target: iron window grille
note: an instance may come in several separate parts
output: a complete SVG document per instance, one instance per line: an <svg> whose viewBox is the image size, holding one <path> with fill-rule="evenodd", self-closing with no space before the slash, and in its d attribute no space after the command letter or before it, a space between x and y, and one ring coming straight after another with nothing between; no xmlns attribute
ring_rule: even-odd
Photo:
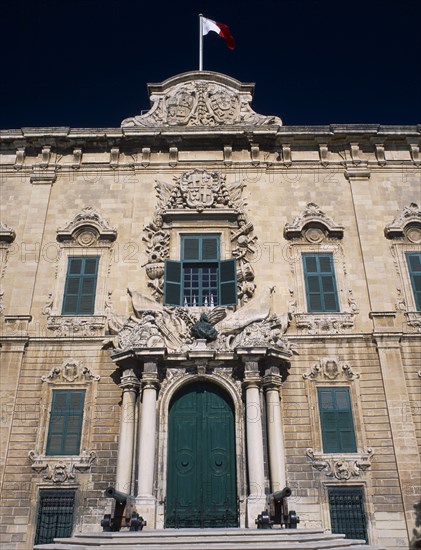
<svg viewBox="0 0 421 550"><path fill-rule="evenodd" d="M332 533L344 533L346 538L364 540L368 543L367 524L364 503L364 492L362 487L328 487L328 498L331 521Z"/></svg>
<svg viewBox="0 0 421 550"><path fill-rule="evenodd" d="M71 537L73 529L73 521L75 505L75 490L41 490L38 510L35 540L34 545L52 543L54 538L63 537Z"/></svg>

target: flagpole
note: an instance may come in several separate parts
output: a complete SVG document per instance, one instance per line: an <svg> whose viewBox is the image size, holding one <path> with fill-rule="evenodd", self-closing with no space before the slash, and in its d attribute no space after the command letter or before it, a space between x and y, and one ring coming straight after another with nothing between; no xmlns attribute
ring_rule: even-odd
<svg viewBox="0 0 421 550"><path fill-rule="evenodd" d="M203 71L203 23L202 14L199 14L199 65L199 71Z"/></svg>

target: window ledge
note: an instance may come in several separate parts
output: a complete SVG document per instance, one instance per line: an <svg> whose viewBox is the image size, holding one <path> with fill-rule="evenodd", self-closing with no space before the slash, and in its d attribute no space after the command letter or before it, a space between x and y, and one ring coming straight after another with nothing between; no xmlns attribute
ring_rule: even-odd
<svg viewBox="0 0 421 550"><path fill-rule="evenodd" d="M52 455L47 456L43 454L38 455L32 450L27 454L32 464L31 465L32 470L38 474L42 475L42 479L58 484L75 480L77 472L84 473L91 470L91 466L96 459L96 454L93 450L89 452L85 451L77 455Z"/></svg>
<svg viewBox="0 0 421 550"><path fill-rule="evenodd" d="M334 334L341 333L354 326L355 313L337 312L328 312L324 313L294 313L292 314L296 322L297 328L304 331L307 334L313 335L316 334Z"/></svg>
<svg viewBox="0 0 421 550"><path fill-rule="evenodd" d="M348 480L354 477L358 477L364 474L367 469L371 467L371 460L374 454L372 449L368 448L365 452L361 451L356 453L327 453L317 452L311 448L307 448L306 455L310 462L312 467L320 472L322 472L328 477L340 480Z"/></svg>
<svg viewBox="0 0 421 550"><path fill-rule="evenodd" d="M74 315L49 315L47 318L47 328L54 332L54 336L61 337L78 337L101 336L105 333L106 316L104 315L78 316Z"/></svg>

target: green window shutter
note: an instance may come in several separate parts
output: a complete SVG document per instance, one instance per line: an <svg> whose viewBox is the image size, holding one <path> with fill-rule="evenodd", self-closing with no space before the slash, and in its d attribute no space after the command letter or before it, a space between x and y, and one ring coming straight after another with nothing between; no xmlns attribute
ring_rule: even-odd
<svg viewBox="0 0 421 550"><path fill-rule="evenodd" d="M231 259L227 260L220 260L220 293L221 297L220 304L225 306L237 304L237 290L236 267L236 263L235 259Z"/></svg>
<svg viewBox="0 0 421 550"><path fill-rule="evenodd" d="M407 253L406 255L414 297L415 305L417 311L421 311L421 253Z"/></svg>
<svg viewBox="0 0 421 550"><path fill-rule="evenodd" d="M181 291L182 287L181 280L181 262L178 261L166 260L165 265L165 273L164 278L165 282L164 287L164 303L167 305L171 305L178 306L182 305L181 300Z"/></svg>
<svg viewBox="0 0 421 550"><path fill-rule="evenodd" d="M327 453L351 453L357 451L350 397L348 388L318 388L318 395L323 445L323 451Z"/></svg>
<svg viewBox="0 0 421 550"><path fill-rule="evenodd" d="M198 237L184 237L182 240L182 260L189 261L200 261L200 241Z"/></svg>
<svg viewBox="0 0 421 550"><path fill-rule="evenodd" d="M46 450L46 455L75 455L79 454L82 429L83 415L85 394L85 390L53 390Z"/></svg>
<svg viewBox="0 0 421 550"><path fill-rule="evenodd" d="M193 262L197 261L199 262L218 261L219 257L219 236L214 236L198 235L196 236L188 236L182 237L182 247L181 260L187 262Z"/></svg>
<svg viewBox="0 0 421 550"><path fill-rule="evenodd" d="M309 312L339 312L339 303L338 299L332 254L302 254L303 261L307 306Z"/></svg>
<svg viewBox="0 0 421 550"><path fill-rule="evenodd" d="M99 257L70 257L68 261L68 266L62 310L62 315L90 315L94 314L98 266L99 262Z"/></svg>
<svg viewBox="0 0 421 550"><path fill-rule="evenodd" d="M202 249L202 253L201 257L202 261L215 261L219 260L219 237L202 237L201 240Z"/></svg>

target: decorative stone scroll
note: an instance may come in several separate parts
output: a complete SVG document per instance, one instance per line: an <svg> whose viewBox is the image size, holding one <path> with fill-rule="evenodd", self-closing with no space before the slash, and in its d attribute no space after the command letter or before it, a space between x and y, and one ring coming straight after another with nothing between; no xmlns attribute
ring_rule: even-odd
<svg viewBox="0 0 421 550"><path fill-rule="evenodd" d="M195 127L199 126L214 127L225 125L244 126L281 125L282 121L277 116L266 116L255 113L250 106L255 85L243 84L232 78L221 74L202 71L196 71L176 76L161 83L148 86L152 105L150 111L145 114L125 119L121 124L122 128L141 126L145 127L186 126Z"/></svg>
<svg viewBox="0 0 421 550"><path fill-rule="evenodd" d="M345 363L340 365L336 358L323 358L311 368L309 372L303 374L303 379L314 380L320 378L324 378L328 380L342 380L340 379L354 380L360 378L360 374L353 371L349 364Z"/></svg>
<svg viewBox="0 0 421 550"><path fill-rule="evenodd" d="M297 328L310 335L331 334L338 334L345 333L346 331L354 326L354 313L332 313L319 315L311 313L296 313L294 316Z"/></svg>
<svg viewBox="0 0 421 550"><path fill-rule="evenodd" d="M99 381L101 376L93 374L90 368L82 365L81 361L71 360L73 359L66 361L60 366L56 366L51 369L48 375L40 377L43 382L57 382L72 383L76 381L80 382L91 381Z"/></svg>
<svg viewBox="0 0 421 550"><path fill-rule="evenodd" d="M38 455L32 450L27 454L31 462L31 467L33 471L41 475L44 480L49 481L55 484L59 484L73 481L76 477L76 472L84 473L90 470L92 465L95 461L97 456L94 451L88 452L84 451L77 457L71 457L55 462L42 455Z"/></svg>
<svg viewBox="0 0 421 550"><path fill-rule="evenodd" d="M231 230L232 254L237 260L237 273L238 295L240 302L245 303L254 295L256 286L254 282L255 275L251 263L251 258L257 253L255 245L257 237L252 235L254 227L248 220L245 211L246 201L243 195L243 189L246 185L241 181L227 183L225 177L216 171L209 171L202 169L194 169L174 177L174 183L156 180L157 203L153 220L145 226L143 239L146 243L146 252L148 260L144 265L148 279L148 284L156 300L161 301L163 296L165 259L169 259L169 250L171 234L167 220L178 215L195 214L199 219L201 215L215 215L223 218L236 220L236 227Z"/></svg>
<svg viewBox="0 0 421 550"><path fill-rule="evenodd" d="M385 227L385 236L390 239L399 239L406 238L407 241L414 244L421 244L421 208L415 203L411 203L402 209L392 222Z"/></svg>
<svg viewBox="0 0 421 550"><path fill-rule="evenodd" d="M47 328L53 332L54 336L59 337L90 337L99 336L103 334L106 321L106 316L97 315L95 316L86 316L82 317L74 316L49 315L48 313L44 313L47 315ZM43 310L48 312L48 303Z"/></svg>
<svg viewBox="0 0 421 550"><path fill-rule="evenodd" d="M310 243L316 244L322 242L326 237L342 239L344 232L344 227L335 222L321 210L317 204L310 202L302 212L290 223L286 223L284 227L284 235L286 239L294 239L301 238Z"/></svg>
<svg viewBox="0 0 421 550"><path fill-rule="evenodd" d="M328 477L335 478L344 481L351 479L353 477L359 477L364 474L367 469L371 467L371 460L374 454L372 449L368 448L366 452L354 454L338 455L333 456L315 452L312 448L307 448L306 455L310 460L312 467L320 472L322 472Z"/></svg>
<svg viewBox="0 0 421 550"><path fill-rule="evenodd" d="M108 222L104 219L102 215L91 207L86 207L76 214L72 221L66 227L57 229L57 241L76 241L80 246L87 247L94 245L100 240L113 241L117 238L117 230L110 226Z"/></svg>

